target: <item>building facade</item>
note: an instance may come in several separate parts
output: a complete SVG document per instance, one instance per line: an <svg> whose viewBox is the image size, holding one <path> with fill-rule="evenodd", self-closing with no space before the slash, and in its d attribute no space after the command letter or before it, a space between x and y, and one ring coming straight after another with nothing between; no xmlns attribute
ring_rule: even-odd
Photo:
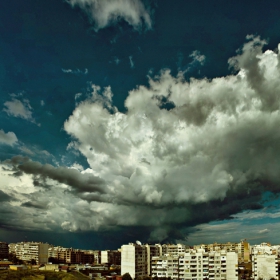
<svg viewBox="0 0 280 280"><path fill-rule="evenodd" d="M255 280L259 279L268 280L273 279L271 278L278 279L278 260L277 255L259 254L261 255L252 255L252 275Z"/></svg>
<svg viewBox="0 0 280 280"><path fill-rule="evenodd" d="M4 242L0 242L0 259L4 259L8 258L9 250L9 248L8 243Z"/></svg>
<svg viewBox="0 0 280 280"><path fill-rule="evenodd" d="M228 252L224 251L216 252L214 251L210 252L206 252L202 248L197 250L190 250L183 255L177 256L166 255L159 257L152 257L152 275L153 277L157 276L159 278L167 278L185 280L190 280L194 279L201 280L205 279L222 280L238 280L238 254L235 252Z"/></svg>
<svg viewBox="0 0 280 280"><path fill-rule="evenodd" d="M172 256L167 254L165 255L156 257L152 257L152 277L165 278L178 279L179 273L179 256Z"/></svg>
<svg viewBox="0 0 280 280"><path fill-rule="evenodd" d="M45 243L37 242L19 242L21 243L16 243L10 244L10 252L16 255L17 258L24 261L28 261L35 260L37 264L44 264L48 263L48 254L49 244Z"/></svg>
<svg viewBox="0 0 280 280"><path fill-rule="evenodd" d="M104 250L106 251L101 251L101 263L107 263L111 265L112 264L117 265L121 265L121 251L117 250Z"/></svg>
<svg viewBox="0 0 280 280"><path fill-rule="evenodd" d="M133 279L135 279L139 277L147 276L148 274L148 268L147 247L139 242L138 244L130 243L127 245L122 245L121 250L121 274L129 273Z"/></svg>
<svg viewBox="0 0 280 280"><path fill-rule="evenodd" d="M162 255L166 255L167 254L173 256L178 256L184 254L186 250L186 245L182 244L163 244L162 247Z"/></svg>
<svg viewBox="0 0 280 280"><path fill-rule="evenodd" d="M83 250L70 248L66 248L58 246L56 247L50 247L48 251L48 257L54 259L52 260L58 263L77 264L81 263L86 264L99 264L100 262L100 251L96 250Z"/></svg>

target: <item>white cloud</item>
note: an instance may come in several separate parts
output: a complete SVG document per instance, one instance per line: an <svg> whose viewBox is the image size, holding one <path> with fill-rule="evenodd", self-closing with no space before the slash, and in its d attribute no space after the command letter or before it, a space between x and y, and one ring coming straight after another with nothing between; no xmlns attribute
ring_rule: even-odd
<svg viewBox="0 0 280 280"><path fill-rule="evenodd" d="M191 59L192 57L193 59L193 63L196 62L201 63L199 64L204 65L206 57L199 52L201 51L196 50L194 51L190 54Z"/></svg>
<svg viewBox="0 0 280 280"><path fill-rule="evenodd" d="M14 132L8 132L6 133L2 130L0 130L0 144L3 143L11 146L17 143L18 141L17 137Z"/></svg>
<svg viewBox="0 0 280 280"><path fill-rule="evenodd" d="M280 121L279 102L280 77L277 54L271 51L261 52L261 48L255 48L256 44L265 44L258 38L254 38L243 46L243 52L230 61L242 74L231 75L210 80L205 79L185 81L181 72L174 78L168 70L149 80L149 87L140 86L130 92L125 102L127 113L108 111L101 100L86 100L77 106L71 117L65 123L65 130L76 139L75 146L87 159L94 173L107 181L114 191L114 197L116 201L135 204L159 205L201 203L218 199L223 200L231 188L238 190L244 187L249 195L252 182L263 179L261 174L265 174L274 185L279 185L280 164L276 164L280 158L278 125ZM258 89L250 85L255 72L258 77ZM164 109L165 99L175 107L170 110ZM266 100L268 94L274 101L270 108ZM195 53L193 57L203 63L204 58ZM251 65L252 57L257 57L255 64Z"/></svg>
<svg viewBox="0 0 280 280"><path fill-rule="evenodd" d="M24 154L33 155L34 155L34 152L33 152L28 148L24 146L20 147L20 149Z"/></svg>
<svg viewBox="0 0 280 280"><path fill-rule="evenodd" d="M62 68L62 70L61 68L62 72L70 74L79 75L86 75L88 74L88 70L86 67L84 71L83 71L79 69L74 70L70 69L66 69Z"/></svg>
<svg viewBox="0 0 280 280"><path fill-rule="evenodd" d="M143 25L148 29L152 29L152 23L149 12L140 0L105 0L107 1L99 0L66 0L72 7L79 6L83 11L87 13L90 19L94 24L95 31L102 29L110 25L115 24L121 19L125 21L130 25L136 30L141 29Z"/></svg>
<svg viewBox="0 0 280 280"><path fill-rule="evenodd" d="M279 219L280 217L280 211L275 212L259 211L252 211L248 212L244 212L233 215L231 216L240 220L255 219L268 219L266 218Z"/></svg>
<svg viewBox="0 0 280 280"><path fill-rule="evenodd" d="M119 64L121 60L119 58L115 57L114 61L116 64L117 66Z"/></svg>
<svg viewBox="0 0 280 280"><path fill-rule="evenodd" d="M134 63L132 59L134 57L130 56L129 57L130 67L133 68L134 68Z"/></svg>
<svg viewBox="0 0 280 280"><path fill-rule="evenodd" d="M76 108L73 114L65 124L65 130L79 141L78 148L86 157L93 170L102 177L114 182L117 176L127 194L127 199L133 201L137 192L137 199L143 202L164 204L173 201L180 203L189 201L202 202L217 198L223 199L232 184L238 185L241 178L239 165L231 160L233 153L236 158L243 162L244 154L248 157L242 170L248 170L243 175L247 181L251 173L256 174L261 171L257 158L265 159L268 155L256 145L256 141L262 134L271 142L271 136L276 137L275 132L280 118L278 111L268 112L262 109L261 97L248 85L247 78L242 79L237 75L207 80L198 80L192 79L189 83L185 81L182 76L172 77L169 71L163 71L160 76L150 79L148 88L142 86L131 91L126 101L127 113L116 112L112 114L105 109L102 102L85 101ZM265 52L260 59L262 64L269 64L263 74L267 76L264 82L268 84L272 80L278 83L277 55L272 52ZM176 106L171 110L161 109L161 97L166 98ZM267 169L276 181L278 176L272 174L276 167L268 165ZM123 189L118 193L118 187L116 191L120 197ZM149 165L142 161L143 157Z"/></svg>
<svg viewBox="0 0 280 280"><path fill-rule="evenodd" d="M12 101L6 101L3 105L7 108L2 109L9 115L16 117L19 117L28 120L33 121L32 114L32 108L29 102L26 98L23 102L17 99L13 98Z"/></svg>
<svg viewBox="0 0 280 280"><path fill-rule="evenodd" d="M175 229L219 219L226 219L237 213L250 208L252 203L260 200L264 182L270 182L265 186L267 191L279 192L280 152L280 134L279 130L280 116L280 74L278 62L278 54L269 50L263 53L257 45L264 45L263 41L255 37L243 46L243 50L229 62L239 73L213 79L191 79L188 83L181 72L174 78L167 69L149 80L149 86L140 86L130 92L125 102L126 112L120 112L112 104L112 92L110 87L103 89L93 84L90 98L80 102L64 125L65 131L74 138L67 148L77 150L85 156L90 167L82 172L81 166L75 165L69 169L29 162L29 169L18 167L21 172L29 172L28 177L38 181L32 199L49 200L48 216L58 228L62 227L72 231L120 226L145 226L156 229L151 233L151 239L163 239ZM240 220L222 225L196 226L200 235L211 232L214 238L218 232L225 232L225 238L239 231L245 238L248 227L244 226L241 216L246 214L239 214ZM259 236L258 231L265 229L272 230L267 234L272 234L273 225L257 226L251 229ZM73 183L78 177L84 187L77 190ZM94 178L91 189L86 188L89 178ZM1 171L4 178L8 177Z"/></svg>
<svg viewBox="0 0 280 280"><path fill-rule="evenodd" d="M266 236L268 241L273 242L278 242L277 230L279 226L279 223L272 223L266 222L259 224L242 223L241 221L226 221L222 222L212 222L208 224L203 224L196 226L192 228L192 232L188 235L188 244L204 244L218 242L222 243L223 242L233 241L238 242L242 239L246 238L250 244L259 243L264 242L263 237L264 233ZM269 227L264 229L263 227Z"/></svg>
<svg viewBox="0 0 280 280"><path fill-rule="evenodd" d="M261 234L265 234L269 232L269 230L267 229L262 229L264 230L259 230L260 235Z"/></svg>

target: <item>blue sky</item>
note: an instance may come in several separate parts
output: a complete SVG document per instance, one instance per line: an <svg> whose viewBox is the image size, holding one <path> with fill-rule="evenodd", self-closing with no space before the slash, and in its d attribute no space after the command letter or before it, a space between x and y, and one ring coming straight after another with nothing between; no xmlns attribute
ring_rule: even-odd
<svg viewBox="0 0 280 280"><path fill-rule="evenodd" d="M0 16L0 202L0 240L7 241L38 240L69 247L102 249L115 248L124 243L140 240L144 242L181 242L192 244L220 241L236 241L245 237L252 243L265 242L280 243L276 233L279 226L280 117L279 112L280 80L278 46L280 42L280 4L275 1L230 1L210 1L72 0L24 1L12 0L1 3Z"/></svg>

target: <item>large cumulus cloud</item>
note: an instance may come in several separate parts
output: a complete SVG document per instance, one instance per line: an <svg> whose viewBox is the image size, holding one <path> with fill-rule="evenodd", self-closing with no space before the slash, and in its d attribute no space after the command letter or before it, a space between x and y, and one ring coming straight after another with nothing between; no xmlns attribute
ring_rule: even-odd
<svg viewBox="0 0 280 280"><path fill-rule="evenodd" d="M229 62L234 74L213 79L191 79L187 81L181 71L176 77L172 76L169 70L164 70L157 76L149 78L149 87L140 86L130 92L125 102L126 112L120 112L112 103L112 92L110 86L103 90L93 84L91 97L78 104L69 119L65 121L64 129L73 139L67 148L78 150L85 156L90 167L86 172L70 168L45 165L20 158L15 158L3 163L4 170L14 181L23 176L28 176L28 184L32 186L29 193L14 193L12 185L6 188L6 193L13 197L14 201L20 201L25 210L41 209L48 218L48 229L59 228L71 231L139 227L151 231L150 240L163 240L167 238L182 240L187 232L185 228L221 219L228 219L246 209L259 209L263 192L268 191L276 193L280 191L279 177L280 165L280 117L279 113L280 79L278 51L262 51L266 42L257 37L248 36L248 41ZM17 202L11 202L15 207L19 207Z"/></svg>
<svg viewBox="0 0 280 280"><path fill-rule="evenodd" d="M225 203L225 208L230 204L229 197L234 196L237 201L240 195L247 198L242 207L246 208L255 207L262 191L266 189L278 192L280 164L279 166L280 145L279 141L280 137L279 130L280 118L279 113L280 79L277 53L269 50L263 53L262 49L266 42L258 37L247 36L248 41L234 58L229 59L229 64L236 73L225 77L198 80L193 78L188 83L181 72L174 78L168 70L164 70L157 76L149 79L149 87L140 86L130 92L125 102L127 110L124 114L113 107L108 108L108 98L96 100L96 91L94 90L93 98L80 103L65 124L65 130L75 138L71 146L80 151L87 159L96 176L106 179L114 195L115 203L136 205L175 211L176 207L181 209L180 218L174 217L174 221L180 219L188 225L194 214L185 210L197 204L206 204L218 200ZM224 216L242 210L236 204ZM219 210L210 217L212 219L219 218ZM168 215L162 214L164 224ZM173 108L168 110L167 103Z"/></svg>

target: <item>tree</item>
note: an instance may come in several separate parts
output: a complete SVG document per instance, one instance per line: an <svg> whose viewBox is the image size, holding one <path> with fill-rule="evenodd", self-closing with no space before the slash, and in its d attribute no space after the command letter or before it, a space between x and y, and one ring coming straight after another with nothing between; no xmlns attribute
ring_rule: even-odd
<svg viewBox="0 0 280 280"><path fill-rule="evenodd" d="M122 280L132 280L132 278L130 274L129 273L126 273L122 276Z"/></svg>
<svg viewBox="0 0 280 280"><path fill-rule="evenodd" d="M8 260L14 263L15 264L23 264L23 261L17 258L15 254L10 253L8 256Z"/></svg>
<svg viewBox="0 0 280 280"><path fill-rule="evenodd" d="M53 257L49 257L48 260L49 263L55 264L59 264L59 260L58 259Z"/></svg>

